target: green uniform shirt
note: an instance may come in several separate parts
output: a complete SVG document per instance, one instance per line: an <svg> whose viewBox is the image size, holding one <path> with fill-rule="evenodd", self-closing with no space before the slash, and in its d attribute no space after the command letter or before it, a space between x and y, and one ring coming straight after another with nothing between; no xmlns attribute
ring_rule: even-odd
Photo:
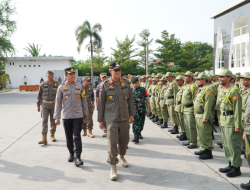
<svg viewBox="0 0 250 190"><path fill-rule="evenodd" d="M174 105L172 104L176 103L176 95L178 91L178 86L174 80L170 82L167 89L164 93L165 103L167 105Z"/></svg>
<svg viewBox="0 0 250 190"><path fill-rule="evenodd" d="M244 110L249 94L250 96L250 88L248 88L245 92L243 88L243 90L241 90L242 102L242 113L243 111L242 117L242 121L244 119L244 115L245 109Z"/></svg>
<svg viewBox="0 0 250 190"><path fill-rule="evenodd" d="M165 103L164 93L165 93L168 87L167 83L164 85L163 85L160 91L160 106L162 107Z"/></svg>
<svg viewBox="0 0 250 190"><path fill-rule="evenodd" d="M194 106L194 113L196 117L202 117L204 119L209 119L211 117L213 102L214 97L213 90L208 86L210 85L206 85L200 88L199 89L195 99ZM198 114L198 112L203 112L204 109L204 113L202 114ZM199 107L201 106L203 109L203 110Z"/></svg>
<svg viewBox="0 0 250 190"><path fill-rule="evenodd" d="M246 103L244 107L245 109L244 118L245 122L243 123L245 123L244 130L245 135L250 135L250 97L249 99L247 95L246 99Z"/></svg>
<svg viewBox="0 0 250 190"><path fill-rule="evenodd" d="M227 89L223 89L223 87L218 93L217 101L216 106L216 110L220 110L222 112L232 112L233 110L233 115L229 115L223 116L225 115L220 115L220 122L221 126L226 127L230 127L241 128L242 110L242 99L238 88L235 88L234 85L232 85L230 84Z"/></svg>
<svg viewBox="0 0 250 190"><path fill-rule="evenodd" d="M189 112L194 112L194 108L193 106L189 107L185 107L185 106L192 105L194 103L195 97L198 92L198 87L195 83L191 82L192 83L188 84L185 85L183 90L182 101L181 100L183 107L184 105L184 111Z"/></svg>
<svg viewBox="0 0 250 190"><path fill-rule="evenodd" d="M181 103L182 97L184 86L184 84L182 87L178 87L178 89L175 100L176 104L175 109L176 112L182 113L183 111L183 105Z"/></svg>

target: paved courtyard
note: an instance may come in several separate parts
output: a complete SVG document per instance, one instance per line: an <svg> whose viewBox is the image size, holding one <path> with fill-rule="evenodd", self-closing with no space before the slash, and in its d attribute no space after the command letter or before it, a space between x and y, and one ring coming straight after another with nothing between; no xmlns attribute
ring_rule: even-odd
<svg viewBox="0 0 250 190"><path fill-rule="evenodd" d="M40 189L107 189L135 189L139 190L156 189L172 189L227 190L240 189L240 183L247 182L250 178L250 171L246 159L243 158L242 176L235 178L229 178L218 172L218 167L225 167L227 164L225 160L223 150L215 144L220 141L220 134L215 134L214 147L213 154L215 159L203 161L199 159L193 154L194 150L189 150L182 146L175 136L168 133L166 129L162 130L156 125L147 119L143 133L144 139L140 143L136 145L130 142L127 153L126 158L130 165L127 169L118 165L118 179L115 183L109 180L110 167L107 163L107 139L102 137L102 131L99 129L97 121L97 111L94 112L94 128L93 133L96 138L82 137L83 150L82 157L85 166L77 168L73 163L67 163L68 153L63 126L59 124L56 134L57 142L52 143L50 140L48 145L42 146L37 144L41 139L41 115L36 110L36 102L37 92L20 92L16 90L9 93L0 93L0 190L15 189L33 190ZM132 131L130 134L130 141L132 138Z"/></svg>

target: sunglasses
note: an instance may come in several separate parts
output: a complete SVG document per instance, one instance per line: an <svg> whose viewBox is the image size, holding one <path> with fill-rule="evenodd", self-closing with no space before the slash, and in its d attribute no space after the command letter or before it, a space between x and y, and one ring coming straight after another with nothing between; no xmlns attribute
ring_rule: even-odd
<svg viewBox="0 0 250 190"><path fill-rule="evenodd" d="M120 72L122 70L120 69L114 69L114 72Z"/></svg>
<svg viewBox="0 0 250 190"><path fill-rule="evenodd" d="M87 80L87 82L91 82L91 80Z"/></svg>

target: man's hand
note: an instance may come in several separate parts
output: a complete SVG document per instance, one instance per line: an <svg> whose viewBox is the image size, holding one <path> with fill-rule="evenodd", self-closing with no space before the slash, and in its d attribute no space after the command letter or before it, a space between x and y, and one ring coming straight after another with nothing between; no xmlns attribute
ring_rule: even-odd
<svg viewBox="0 0 250 190"><path fill-rule="evenodd" d="M243 137L242 137L245 142L245 133L243 133Z"/></svg>
<svg viewBox="0 0 250 190"><path fill-rule="evenodd" d="M37 111L40 112L40 107L39 108L38 106Z"/></svg>
<svg viewBox="0 0 250 190"><path fill-rule="evenodd" d="M134 118L135 117L131 116L130 115L129 124L132 124L134 120Z"/></svg>
<svg viewBox="0 0 250 190"><path fill-rule="evenodd" d="M161 107L164 108L165 108L165 104Z"/></svg>
<svg viewBox="0 0 250 190"><path fill-rule="evenodd" d="M202 122L203 124L208 122L208 120L206 119L202 119Z"/></svg>
<svg viewBox="0 0 250 190"><path fill-rule="evenodd" d="M83 122L86 123L88 119L88 116L86 116L83 118Z"/></svg>
<svg viewBox="0 0 250 190"><path fill-rule="evenodd" d="M175 110L176 104L176 103L174 103L173 107Z"/></svg>
<svg viewBox="0 0 250 190"><path fill-rule="evenodd" d="M157 101L157 105L158 104L161 102Z"/></svg>
<svg viewBox="0 0 250 190"><path fill-rule="evenodd" d="M56 125L60 125L60 119L56 119L55 122Z"/></svg>
<svg viewBox="0 0 250 190"><path fill-rule="evenodd" d="M150 109L147 109L147 113L149 116L150 113Z"/></svg>
<svg viewBox="0 0 250 190"><path fill-rule="evenodd" d="M241 132L240 129L236 128L235 127L234 132L239 133Z"/></svg>
<svg viewBox="0 0 250 190"><path fill-rule="evenodd" d="M99 122L99 126L101 130L102 129L103 131L104 126L104 122Z"/></svg>
<svg viewBox="0 0 250 190"><path fill-rule="evenodd" d="M92 110L93 108L93 112L95 110L95 106L93 104Z"/></svg>

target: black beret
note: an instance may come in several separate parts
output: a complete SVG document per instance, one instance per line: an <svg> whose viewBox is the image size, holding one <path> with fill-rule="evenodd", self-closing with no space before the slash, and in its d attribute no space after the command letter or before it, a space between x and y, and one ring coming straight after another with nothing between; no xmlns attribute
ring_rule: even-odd
<svg viewBox="0 0 250 190"><path fill-rule="evenodd" d="M110 63L109 68L109 69L113 69L122 68L120 65L121 64L117 61L114 61Z"/></svg>
<svg viewBox="0 0 250 190"><path fill-rule="evenodd" d="M72 67L67 68L65 69L65 73L75 73L75 69Z"/></svg>
<svg viewBox="0 0 250 190"><path fill-rule="evenodd" d="M136 83L138 80L139 82L138 77L134 77L132 80L132 84Z"/></svg>

